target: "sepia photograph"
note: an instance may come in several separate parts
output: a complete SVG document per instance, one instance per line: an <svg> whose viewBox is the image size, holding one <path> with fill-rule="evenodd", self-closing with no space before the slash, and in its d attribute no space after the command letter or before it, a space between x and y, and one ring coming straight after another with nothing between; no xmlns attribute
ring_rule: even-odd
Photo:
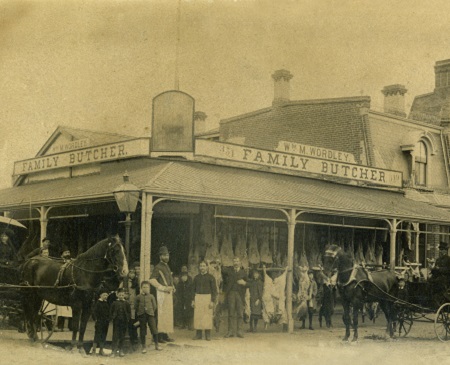
<svg viewBox="0 0 450 365"><path fill-rule="evenodd" d="M0 0L0 357L5 364L199 364L406 365L447 363L450 355L450 3L444 0L341 0Z"/></svg>

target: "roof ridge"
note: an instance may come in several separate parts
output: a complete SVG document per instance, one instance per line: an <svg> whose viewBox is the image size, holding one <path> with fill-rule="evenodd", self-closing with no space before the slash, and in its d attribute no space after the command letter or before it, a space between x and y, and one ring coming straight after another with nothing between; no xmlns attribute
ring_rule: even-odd
<svg viewBox="0 0 450 365"><path fill-rule="evenodd" d="M137 138L137 136L134 136L116 133L111 132L107 132L89 129L80 128L76 128L64 125L58 125L57 129L60 129L78 131L85 132L102 134L106 135L115 136L126 137Z"/></svg>

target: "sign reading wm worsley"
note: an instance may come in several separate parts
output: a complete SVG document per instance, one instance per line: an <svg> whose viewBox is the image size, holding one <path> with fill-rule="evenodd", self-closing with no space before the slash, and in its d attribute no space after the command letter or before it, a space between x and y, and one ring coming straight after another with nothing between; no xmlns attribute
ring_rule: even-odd
<svg viewBox="0 0 450 365"><path fill-rule="evenodd" d="M46 155L26 160L18 161L14 163L14 175L22 175L45 171L60 168L114 160L128 158L132 157L149 155L149 139L145 138L141 138L132 140L76 150L74 151L56 154Z"/></svg>
<svg viewBox="0 0 450 365"><path fill-rule="evenodd" d="M402 187L402 172L376 168L334 160L323 159L278 151L263 150L246 146L202 140L196 140L195 154L201 156L262 166L275 167L280 173L284 170L295 171L336 177L354 181L358 181L385 186Z"/></svg>

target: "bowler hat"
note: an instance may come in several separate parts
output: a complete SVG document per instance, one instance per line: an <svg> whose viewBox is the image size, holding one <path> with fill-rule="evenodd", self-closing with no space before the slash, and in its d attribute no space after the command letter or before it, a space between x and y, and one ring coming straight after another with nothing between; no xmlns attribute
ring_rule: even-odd
<svg viewBox="0 0 450 365"><path fill-rule="evenodd" d="M102 288L101 290L100 288L99 295L100 295L104 293L110 294L109 293L109 292L106 288Z"/></svg>
<svg viewBox="0 0 450 365"><path fill-rule="evenodd" d="M159 255L165 255L169 254L168 248L165 246L161 246L159 250Z"/></svg>
<svg viewBox="0 0 450 365"><path fill-rule="evenodd" d="M439 246L439 250L447 250L448 248L448 244L445 242L440 242Z"/></svg>

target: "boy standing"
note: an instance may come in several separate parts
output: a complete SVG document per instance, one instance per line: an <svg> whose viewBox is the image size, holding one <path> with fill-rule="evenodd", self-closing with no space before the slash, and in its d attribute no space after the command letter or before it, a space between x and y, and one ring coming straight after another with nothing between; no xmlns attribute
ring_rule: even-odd
<svg viewBox="0 0 450 365"><path fill-rule="evenodd" d="M193 286L193 282L189 278L187 272L181 272L181 279L176 288L177 295L178 301L177 311L176 315L179 316L182 329L186 328L192 331L192 325L193 313L192 302L194 298Z"/></svg>
<svg viewBox="0 0 450 365"><path fill-rule="evenodd" d="M103 356L104 354L104 348L109 325L110 306L107 301L108 295L108 291L104 289L100 291L100 296L98 300L95 304L93 310L92 316L95 321L95 332L92 353L95 357L96 353L97 345L100 349L99 354Z"/></svg>
<svg viewBox="0 0 450 365"><path fill-rule="evenodd" d="M113 333L112 348L112 352L111 356L114 358L118 350L120 357L126 356L123 351L123 346L128 324L130 320L131 316L131 308L129 303L125 299L125 291L121 288L117 290L117 295L118 299L114 301L111 307L111 316L110 318L113 322Z"/></svg>
<svg viewBox="0 0 450 365"><path fill-rule="evenodd" d="M263 287L263 283L260 279L260 273L256 268L252 273L252 280L248 280L248 286L250 294L250 327L249 332L256 332L257 328L258 321L262 316L262 307Z"/></svg>
<svg viewBox="0 0 450 365"><path fill-rule="evenodd" d="M156 324L155 314L157 307L156 299L150 292L150 283L147 281L143 281L141 284L141 293L136 296L135 302L136 318L139 322L140 328L140 337L142 349L142 353L146 353L146 343L147 325L149 327L154 340L155 346L155 350L161 350L158 343L158 332Z"/></svg>
<svg viewBox="0 0 450 365"><path fill-rule="evenodd" d="M202 330L205 330L205 339L210 342L211 336L211 331L213 324L213 311L214 305L217 295L217 288L215 278L207 272L207 266L206 262L202 261L199 266L200 273L194 278L193 285L193 289L195 296L192 305L194 308L194 328L196 331L195 341L202 339Z"/></svg>

